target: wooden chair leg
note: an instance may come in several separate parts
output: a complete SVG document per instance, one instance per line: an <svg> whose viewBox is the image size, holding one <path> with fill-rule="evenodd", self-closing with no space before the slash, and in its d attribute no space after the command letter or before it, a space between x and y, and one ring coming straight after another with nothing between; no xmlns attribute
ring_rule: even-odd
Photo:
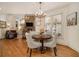
<svg viewBox="0 0 79 59"><path fill-rule="evenodd" d="M29 50L29 49L28 47L27 50L27 54Z"/></svg>
<svg viewBox="0 0 79 59"><path fill-rule="evenodd" d="M58 48L54 47L54 53L56 57L57 55L57 49Z"/></svg>
<svg viewBox="0 0 79 59"><path fill-rule="evenodd" d="M32 49L30 49L30 56L31 58L32 50Z"/></svg>

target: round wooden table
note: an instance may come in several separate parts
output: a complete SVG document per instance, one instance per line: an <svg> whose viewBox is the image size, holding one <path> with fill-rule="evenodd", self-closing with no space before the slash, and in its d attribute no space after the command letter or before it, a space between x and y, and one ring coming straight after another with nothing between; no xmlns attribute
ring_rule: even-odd
<svg viewBox="0 0 79 59"><path fill-rule="evenodd" d="M40 41L42 45L41 46L41 53L43 53L44 47L44 41L45 41L52 38L52 36L51 35L47 35L44 34L40 35L34 35L31 37L37 41Z"/></svg>

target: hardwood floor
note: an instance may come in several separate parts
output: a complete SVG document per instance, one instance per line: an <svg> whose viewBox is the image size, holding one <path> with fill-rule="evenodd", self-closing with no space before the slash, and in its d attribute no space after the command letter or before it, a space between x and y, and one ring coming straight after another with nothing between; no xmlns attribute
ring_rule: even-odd
<svg viewBox="0 0 79 59"><path fill-rule="evenodd" d="M0 56L3 57L24 57L29 56L29 53L27 53L27 44L25 40L19 39L13 39L11 40L0 40ZM79 57L79 53L78 53L70 48L62 45L57 45L57 56L62 57L67 57L65 56L70 57ZM43 57L54 57L54 53L53 49L50 49L46 50L44 54L41 54L39 50L35 50L35 48L32 53L32 56L35 57L40 57L38 56Z"/></svg>

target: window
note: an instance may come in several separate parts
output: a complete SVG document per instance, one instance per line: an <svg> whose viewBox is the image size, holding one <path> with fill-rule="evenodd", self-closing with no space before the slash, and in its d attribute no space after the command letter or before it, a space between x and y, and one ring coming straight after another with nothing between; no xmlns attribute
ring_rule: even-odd
<svg viewBox="0 0 79 59"><path fill-rule="evenodd" d="M54 16L53 17L53 23L55 24L56 34L58 38L60 38L62 34L62 20L61 16L63 15L59 14Z"/></svg>
<svg viewBox="0 0 79 59"><path fill-rule="evenodd" d="M50 31L51 31L52 26L51 22L51 18L50 17L46 17L45 20L45 30Z"/></svg>

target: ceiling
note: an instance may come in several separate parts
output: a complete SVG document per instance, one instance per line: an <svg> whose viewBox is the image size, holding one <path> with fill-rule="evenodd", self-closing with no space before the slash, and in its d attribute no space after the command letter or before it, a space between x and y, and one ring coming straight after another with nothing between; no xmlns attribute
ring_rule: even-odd
<svg viewBox="0 0 79 59"><path fill-rule="evenodd" d="M33 13L38 11L39 9L39 3L37 2L0 2L0 13L4 13L13 14L33 14ZM56 8L64 6L70 4L69 2L43 2L42 5L42 10L45 12L52 9L52 10Z"/></svg>

